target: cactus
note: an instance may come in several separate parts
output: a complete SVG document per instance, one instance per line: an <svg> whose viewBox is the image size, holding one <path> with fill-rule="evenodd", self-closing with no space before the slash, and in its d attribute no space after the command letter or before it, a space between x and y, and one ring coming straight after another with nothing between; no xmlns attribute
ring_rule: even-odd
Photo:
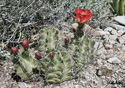
<svg viewBox="0 0 125 88"><path fill-rule="evenodd" d="M79 23L76 31L74 32L66 33L66 31L60 31L56 29L53 27L47 27L42 29L42 33L40 37L40 42L39 51L41 52L37 52L35 53L29 49L28 41L26 40L25 39L22 43L23 48L22 49L21 48L19 53L17 53L18 51L18 49L14 47L13 49L12 47L12 52L14 56L12 61L15 64L16 72L21 78L21 79L26 81L28 80L32 80L34 74L37 74L38 70L42 77L44 77L46 83L49 84L54 84L61 83L65 81L69 80L76 77L76 74L83 68L84 64L88 63L92 60L93 56L93 47L95 42L93 41L93 37L88 33L87 32L83 32L82 27L83 29L85 25L84 25L92 16L90 10L80 9L80 8L75 11L77 16L73 15L77 20L78 24ZM37 59L32 59L35 57ZM72 37L71 35L72 33Z"/></svg>
<svg viewBox="0 0 125 88"><path fill-rule="evenodd" d="M116 13L118 15L124 15L125 13L125 0L113 0L113 3L111 3L112 9L113 7L114 13Z"/></svg>
<svg viewBox="0 0 125 88"><path fill-rule="evenodd" d="M69 52L68 54L68 50L65 48L65 44L69 43L69 38L65 38L65 40L62 40L61 33L62 35L61 31L56 30L53 28L45 28L44 30L43 28L43 33L41 37L40 51L45 53L46 51L46 54L44 58L42 58L40 62L41 62L42 68L41 66L41 71L45 78L47 83L60 83L64 81L68 80L72 78L72 64L73 60L72 60Z"/></svg>
<svg viewBox="0 0 125 88"><path fill-rule="evenodd" d="M44 28L42 31L42 33L40 39L40 44L39 48L40 52L37 52L35 53L28 48L28 41L26 40L24 40L22 44L23 48L19 49L19 53L18 54L18 50L16 47L12 47L13 59L14 60L12 60L15 65L17 75L21 77L22 80L27 81L31 80L32 82L33 77L31 77L39 71L40 73L44 78L46 83L53 84L61 83L62 82L75 78L74 73L76 74L80 70L81 70L86 62L87 61L87 63L91 62L87 60L90 60L91 60L93 55L92 56L93 51L94 41L92 41L92 37L86 34L85 33L84 35L82 30L78 30L77 32L74 32L74 37L70 37L70 34L69 36L63 31L56 30L55 28ZM35 58L37 59L34 59Z"/></svg>
<svg viewBox="0 0 125 88"><path fill-rule="evenodd" d="M46 28L42 30L43 32L41 36L40 47L40 51L45 53L46 55L42 58L40 62L41 62L42 67L41 72L45 78L47 83L60 83L70 79L74 78L73 73L72 73L74 69L78 69L81 70L84 65L84 64L86 60L90 60L92 57L93 48L94 44L94 41L92 41L91 36L83 35L83 31L81 29L80 31L81 35L76 32L77 33L73 33L78 36L73 38L68 38L68 36L65 36L65 32L59 30L57 34L57 30L53 28ZM73 59L74 57L74 61ZM76 71L75 73L77 73ZM90 59L87 59L88 58Z"/></svg>
<svg viewBox="0 0 125 88"><path fill-rule="evenodd" d="M12 49L12 52L14 56L13 57L12 62L15 64L16 74L21 77L21 80L25 81L29 81L33 79L32 77L34 73L35 74L38 69L39 69L39 65L38 61L33 58L35 57L32 57L33 52L29 52L29 50L24 50L26 49L21 48L19 53L17 55L17 48L15 47L10 48Z"/></svg>

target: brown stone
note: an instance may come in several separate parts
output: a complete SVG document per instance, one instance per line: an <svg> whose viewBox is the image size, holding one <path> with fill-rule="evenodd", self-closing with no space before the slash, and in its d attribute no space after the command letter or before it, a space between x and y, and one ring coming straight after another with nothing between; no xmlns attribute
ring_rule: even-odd
<svg viewBox="0 0 125 88"><path fill-rule="evenodd" d="M123 53L119 55L119 58L120 60L125 59L125 52L123 52Z"/></svg>

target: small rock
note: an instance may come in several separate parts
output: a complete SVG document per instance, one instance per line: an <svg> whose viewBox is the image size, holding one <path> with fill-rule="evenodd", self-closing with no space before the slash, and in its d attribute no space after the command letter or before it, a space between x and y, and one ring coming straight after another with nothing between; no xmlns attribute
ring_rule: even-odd
<svg viewBox="0 0 125 88"><path fill-rule="evenodd" d="M88 25L86 23L82 29L83 31L88 33L93 34L91 35L98 37L103 35L95 29L94 29Z"/></svg>
<svg viewBox="0 0 125 88"><path fill-rule="evenodd" d="M62 88L59 86L55 86L55 88Z"/></svg>
<svg viewBox="0 0 125 88"><path fill-rule="evenodd" d="M117 30L125 30L125 27L117 24L112 24L111 26L115 28Z"/></svg>
<svg viewBox="0 0 125 88"><path fill-rule="evenodd" d="M106 52L105 48L104 47L100 49L99 49L96 54L99 55L107 53Z"/></svg>
<svg viewBox="0 0 125 88"><path fill-rule="evenodd" d="M102 24L101 23L101 28L104 29L110 26L111 23L107 22L106 22Z"/></svg>
<svg viewBox="0 0 125 88"><path fill-rule="evenodd" d="M118 38L118 39L121 44L125 43L125 35L122 36Z"/></svg>
<svg viewBox="0 0 125 88"><path fill-rule="evenodd" d="M116 40L117 39L117 35L109 35L109 38L112 40Z"/></svg>
<svg viewBox="0 0 125 88"><path fill-rule="evenodd" d="M81 85L75 85L74 88L83 88L83 86Z"/></svg>
<svg viewBox="0 0 125 88"><path fill-rule="evenodd" d="M97 70L96 74L99 76L107 76L111 75L112 71L110 70L105 66L102 66L98 69Z"/></svg>
<svg viewBox="0 0 125 88"><path fill-rule="evenodd" d="M103 37L107 42L109 40L109 36L107 35L103 36Z"/></svg>
<svg viewBox="0 0 125 88"><path fill-rule="evenodd" d="M108 31L109 32L113 30L113 28L111 27L106 27L108 28L104 29L104 31Z"/></svg>
<svg viewBox="0 0 125 88"><path fill-rule="evenodd" d="M97 61L98 65L102 65L103 64L101 60L99 58Z"/></svg>
<svg viewBox="0 0 125 88"><path fill-rule="evenodd" d="M116 51L118 48L118 46L114 45L112 48L113 51Z"/></svg>
<svg viewBox="0 0 125 88"><path fill-rule="evenodd" d="M123 52L123 53L119 55L119 59L121 60L125 59L125 52Z"/></svg>
<svg viewBox="0 0 125 88"><path fill-rule="evenodd" d="M20 87L18 88L27 88L27 87L26 83L22 82L19 82L18 86Z"/></svg>
<svg viewBox="0 0 125 88"><path fill-rule="evenodd" d="M124 52L125 50L125 46L123 44L122 48Z"/></svg>
<svg viewBox="0 0 125 88"><path fill-rule="evenodd" d="M99 49L103 47L103 43L101 42L96 42L94 46L95 49Z"/></svg>
<svg viewBox="0 0 125 88"><path fill-rule="evenodd" d="M120 60L116 57L111 57L113 58L109 58L108 61L109 63L118 64L122 62L121 60Z"/></svg>
<svg viewBox="0 0 125 88"><path fill-rule="evenodd" d="M110 33L106 31L97 31L99 32L103 35L109 35Z"/></svg>
<svg viewBox="0 0 125 88"><path fill-rule="evenodd" d="M118 36L120 36L125 33L125 30L119 30L118 32Z"/></svg>
<svg viewBox="0 0 125 88"><path fill-rule="evenodd" d="M117 42L114 40L109 40L110 45L111 44L115 44Z"/></svg>
<svg viewBox="0 0 125 88"><path fill-rule="evenodd" d="M112 29L111 34L114 35L118 35L117 31L114 29Z"/></svg>
<svg viewBox="0 0 125 88"><path fill-rule="evenodd" d="M106 56L103 54L99 56L99 58L104 59L106 59Z"/></svg>
<svg viewBox="0 0 125 88"><path fill-rule="evenodd" d="M106 44L104 45L106 49L111 49L113 46L110 44Z"/></svg>
<svg viewBox="0 0 125 88"><path fill-rule="evenodd" d="M122 19L125 19L125 16L118 16L114 18L114 20L123 25L125 25L125 20Z"/></svg>
<svg viewBox="0 0 125 88"><path fill-rule="evenodd" d="M73 23L72 26L74 29L75 30L77 30L78 26L78 23Z"/></svg>
<svg viewBox="0 0 125 88"><path fill-rule="evenodd" d="M114 51L112 49L108 49L110 50L107 50L107 53L111 55L112 55Z"/></svg>

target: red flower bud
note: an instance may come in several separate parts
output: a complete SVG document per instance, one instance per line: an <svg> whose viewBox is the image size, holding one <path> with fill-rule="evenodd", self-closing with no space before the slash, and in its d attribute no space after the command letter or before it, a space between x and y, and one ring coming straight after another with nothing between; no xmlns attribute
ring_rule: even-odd
<svg viewBox="0 0 125 88"><path fill-rule="evenodd" d="M36 52L35 54L35 58L40 59L41 59L41 53L40 52Z"/></svg>
<svg viewBox="0 0 125 88"><path fill-rule="evenodd" d="M54 58L54 54L52 53L50 53L50 58L53 59Z"/></svg>
<svg viewBox="0 0 125 88"><path fill-rule="evenodd" d="M24 48L28 48L28 46L29 44L27 40L23 40L22 45Z"/></svg>
<svg viewBox="0 0 125 88"><path fill-rule="evenodd" d="M56 30L56 34L60 33L59 32L59 30Z"/></svg>
<svg viewBox="0 0 125 88"><path fill-rule="evenodd" d="M65 38L65 43L69 43L70 41L70 39L69 38Z"/></svg>
<svg viewBox="0 0 125 88"><path fill-rule="evenodd" d="M18 49L16 47L12 47L11 50L11 52L15 55L17 55Z"/></svg>

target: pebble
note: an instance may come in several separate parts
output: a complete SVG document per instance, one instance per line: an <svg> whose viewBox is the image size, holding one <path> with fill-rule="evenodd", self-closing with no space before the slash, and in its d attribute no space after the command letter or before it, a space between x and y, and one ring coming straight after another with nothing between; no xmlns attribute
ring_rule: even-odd
<svg viewBox="0 0 125 88"><path fill-rule="evenodd" d="M109 40L109 43L113 45L114 44L117 42L114 40Z"/></svg>
<svg viewBox="0 0 125 88"><path fill-rule="evenodd" d="M118 39L117 38L117 35L109 35L109 39L114 40Z"/></svg>
<svg viewBox="0 0 125 88"><path fill-rule="evenodd" d="M108 28L104 29L104 31L108 31L109 32L113 30L113 28L111 27L106 27Z"/></svg>
<svg viewBox="0 0 125 88"><path fill-rule="evenodd" d="M98 59L97 61L98 65L103 65L102 60Z"/></svg>
<svg viewBox="0 0 125 88"><path fill-rule="evenodd" d="M125 45L123 45L122 48L125 53Z"/></svg>
<svg viewBox="0 0 125 88"><path fill-rule="evenodd" d="M106 49L110 49L114 46L110 44L106 44L104 45Z"/></svg>
<svg viewBox="0 0 125 88"><path fill-rule="evenodd" d="M78 23L73 23L72 26L74 29L75 30L77 30L78 26Z"/></svg>
<svg viewBox="0 0 125 88"><path fill-rule="evenodd" d="M118 36L120 36L125 33L125 30L119 30L118 32Z"/></svg>
<svg viewBox="0 0 125 88"><path fill-rule="evenodd" d="M81 85L75 85L74 88L83 88L83 86Z"/></svg>
<svg viewBox="0 0 125 88"><path fill-rule="evenodd" d="M117 30L125 30L125 27L117 24L112 24L111 26Z"/></svg>
<svg viewBox="0 0 125 88"><path fill-rule="evenodd" d="M100 49L99 49L96 54L99 55L107 53L106 52L105 48L104 47Z"/></svg>
<svg viewBox="0 0 125 88"><path fill-rule="evenodd" d="M96 42L94 46L95 49L99 49L103 47L103 43L101 42Z"/></svg>
<svg viewBox="0 0 125 88"><path fill-rule="evenodd" d="M107 22L106 22L102 24L101 23L101 28L104 29L110 26L111 23Z"/></svg>
<svg viewBox="0 0 125 88"><path fill-rule="evenodd" d="M109 58L108 61L109 63L118 64L122 62L121 60L120 60L116 57L111 57L113 58Z"/></svg>
<svg viewBox="0 0 125 88"><path fill-rule="evenodd" d="M117 30L113 29L111 31L112 36L113 35L118 35Z"/></svg>
<svg viewBox="0 0 125 88"><path fill-rule="evenodd" d="M122 44L125 43L125 35L122 36L118 38L120 43Z"/></svg>
<svg viewBox="0 0 125 88"><path fill-rule="evenodd" d="M109 70L106 66L102 66L98 69L97 70L96 74L99 76L109 76L111 74L111 70Z"/></svg>
<svg viewBox="0 0 125 88"><path fill-rule="evenodd" d="M97 31L99 32L103 35L109 35L110 33L106 31Z"/></svg>
<svg viewBox="0 0 125 88"><path fill-rule="evenodd" d="M109 36L107 35L103 36L103 37L107 42L109 40Z"/></svg>
<svg viewBox="0 0 125 88"><path fill-rule="evenodd" d="M114 18L114 20L123 25L125 25L125 20L122 19L125 19L125 16L118 16Z"/></svg>
<svg viewBox="0 0 125 88"><path fill-rule="evenodd" d="M123 53L119 55L119 57L121 60L125 59L125 52L123 52Z"/></svg>
<svg viewBox="0 0 125 88"><path fill-rule="evenodd" d="M27 88L27 87L26 83L22 82L19 82L18 86L20 87L18 88Z"/></svg>

